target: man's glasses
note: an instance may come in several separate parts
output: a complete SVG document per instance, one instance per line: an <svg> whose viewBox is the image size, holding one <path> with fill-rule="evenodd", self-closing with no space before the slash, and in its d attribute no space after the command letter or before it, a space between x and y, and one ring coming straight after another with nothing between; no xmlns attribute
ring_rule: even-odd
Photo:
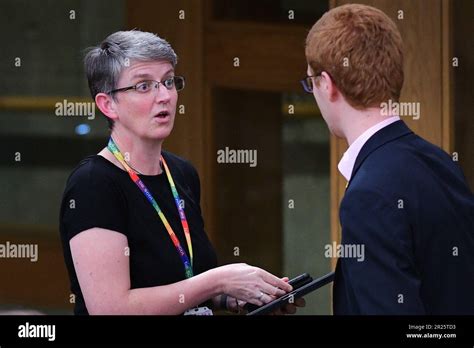
<svg viewBox="0 0 474 348"><path fill-rule="evenodd" d="M154 89L158 89L161 82L166 89L171 90L174 88L178 91L184 90L185 82L184 77L180 76L172 76L162 81L148 80L142 81L132 86L112 90L106 94L110 94L123 91L132 90L132 89L140 93L144 94Z"/></svg>
<svg viewBox="0 0 474 348"><path fill-rule="evenodd" d="M313 79L311 78L315 78L321 76L322 72L319 73L315 75L306 76L304 79L300 80L301 85L302 84L304 91L308 93L312 93L313 91Z"/></svg>
<svg viewBox="0 0 474 348"><path fill-rule="evenodd" d="M313 85L312 78L314 76L308 76L301 80L300 81L301 85L302 84L304 91L308 93L312 93L313 89Z"/></svg>

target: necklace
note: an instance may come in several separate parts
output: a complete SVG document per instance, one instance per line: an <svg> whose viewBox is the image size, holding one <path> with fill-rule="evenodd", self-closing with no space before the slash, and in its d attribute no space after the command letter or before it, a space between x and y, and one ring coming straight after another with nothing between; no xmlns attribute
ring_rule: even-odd
<svg viewBox="0 0 474 348"><path fill-rule="evenodd" d="M128 166L136 172L137 174L142 175L147 175L140 172L130 165L131 164L127 162ZM163 171L161 161L160 162L160 169L162 170L161 172Z"/></svg>
<svg viewBox="0 0 474 348"><path fill-rule="evenodd" d="M132 166L131 167L130 163L124 160L126 164L138 174L141 175L146 175L141 172L137 170ZM161 160L160 162L160 167L162 170ZM113 152L109 150L111 149L107 149L111 152Z"/></svg>
<svg viewBox="0 0 474 348"><path fill-rule="evenodd" d="M137 170L132 166L131 166L129 162L125 161L126 164L138 174L140 175L144 175L144 174ZM108 150L113 154L111 150L109 148Z"/></svg>
<svg viewBox="0 0 474 348"><path fill-rule="evenodd" d="M132 169L138 174L140 175L144 175L144 174L137 170L132 166L131 167L130 163L127 162L128 166Z"/></svg>

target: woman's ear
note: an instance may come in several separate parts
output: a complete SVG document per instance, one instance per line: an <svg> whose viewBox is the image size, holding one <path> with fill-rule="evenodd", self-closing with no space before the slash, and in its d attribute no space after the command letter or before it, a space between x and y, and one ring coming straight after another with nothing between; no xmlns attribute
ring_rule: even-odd
<svg viewBox="0 0 474 348"><path fill-rule="evenodd" d="M118 116L115 109L116 103L111 96L105 93L98 93L95 98L95 102L100 111L107 117L113 120L114 121L119 118L118 117Z"/></svg>

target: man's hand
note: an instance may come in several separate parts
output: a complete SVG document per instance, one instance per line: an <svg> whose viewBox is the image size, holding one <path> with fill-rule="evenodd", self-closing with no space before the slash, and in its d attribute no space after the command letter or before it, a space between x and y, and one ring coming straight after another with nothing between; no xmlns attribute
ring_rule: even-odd
<svg viewBox="0 0 474 348"><path fill-rule="evenodd" d="M277 309L273 312L268 315L280 315L295 314L297 310L298 307L305 307L305 302L304 298L296 298L293 303L288 303L282 307Z"/></svg>

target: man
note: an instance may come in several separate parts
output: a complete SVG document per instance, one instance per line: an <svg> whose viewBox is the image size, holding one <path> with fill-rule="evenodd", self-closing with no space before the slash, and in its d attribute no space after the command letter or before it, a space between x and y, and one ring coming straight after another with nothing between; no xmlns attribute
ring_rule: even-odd
<svg viewBox="0 0 474 348"><path fill-rule="evenodd" d="M398 103L403 82L403 63L402 40L396 25L380 10L364 5L351 4L335 8L328 12L313 26L306 39L307 78L302 81L306 90L312 93L331 132L347 141L349 147L337 167L349 183L340 207L343 251L348 246L364 251L364 257L342 257L338 260L334 284L334 313L349 315L372 314L474 314L474 198L460 169L445 152L414 134L395 113L385 113L384 105Z"/></svg>

